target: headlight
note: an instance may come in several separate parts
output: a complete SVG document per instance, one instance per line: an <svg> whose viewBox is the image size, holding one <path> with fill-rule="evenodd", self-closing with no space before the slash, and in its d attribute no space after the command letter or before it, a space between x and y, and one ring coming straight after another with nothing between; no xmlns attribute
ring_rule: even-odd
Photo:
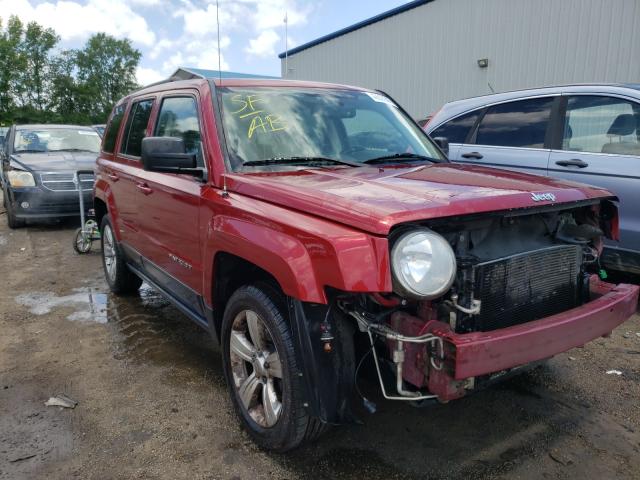
<svg viewBox="0 0 640 480"><path fill-rule="evenodd" d="M35 181L33 175L29 172L17 170L8 170L7 173L7 177L11 186L16 187L31 187L35 186Z"/></svg>
<svg viewBox="0 0 640 480"><path fill-rule="evenodd" d="M400 237L391 250L391 258L394 281L394 287L402 294L415 299L430 299L439 297L449 289L454 281L456 270L456 262L455 255L450 245L443 237L432 231L425 229L408 232Z"/></svg>

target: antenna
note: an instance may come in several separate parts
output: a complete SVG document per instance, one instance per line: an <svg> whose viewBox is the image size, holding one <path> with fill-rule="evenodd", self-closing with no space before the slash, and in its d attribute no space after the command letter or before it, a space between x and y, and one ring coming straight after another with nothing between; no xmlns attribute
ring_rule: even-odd
<svg viewBox="0 0 640 480"><path fill-rule="evenodd" d="M222 85L221 58L220 41L220 34L219 11L219 2L220 1L216 0L216 12L217 34L217 41L218 67L219 81L221 87ZM224 165L224 169L222 173L223 181L223 186L222 197L228 197L227 185L226 170L226 165ZM224 101L220 100L219 104L221 119L223 115L223 102ZM220 127L224 132L224 128L221 124Z"/></svg>

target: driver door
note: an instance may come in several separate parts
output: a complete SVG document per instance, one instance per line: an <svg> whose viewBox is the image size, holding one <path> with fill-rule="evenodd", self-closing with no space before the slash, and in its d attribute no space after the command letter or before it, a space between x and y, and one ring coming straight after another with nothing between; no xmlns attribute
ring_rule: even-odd
<svg viewBox="0 0 640 480"><path fill-rule="evenodd" d="M202 189L206 184L199 179L190 175L155 172L141 170L138 179L138 215L142 235L146 244L145 270L153 281L173 294L186 307L198 316L204 317L201 299L203 266L201 251L199 225L199 213ZM153 127L152 136L163 137L176 137L184 140L187 152L196 154L198 166L204 167L201 137L201 121L197 91L182 90L166 93L160 100L160 105Z"/></svg>

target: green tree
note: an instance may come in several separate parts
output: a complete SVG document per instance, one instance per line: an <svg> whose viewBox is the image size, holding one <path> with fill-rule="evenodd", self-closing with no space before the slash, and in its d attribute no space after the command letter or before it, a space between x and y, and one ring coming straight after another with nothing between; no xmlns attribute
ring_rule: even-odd
<svg viewBox="0 0 640 480"><path fill-rule="evenodd" d="M65 50L52 59L51 66L51 87L49 103L49 109L56 113L56 116L66 123L91 123L88 106L82 101L81 88L76 81L76 51L72 50Z"/></svg>
<svg viewBox="0 0 640 480"><path fill-rule="evenodd" d="M120 40L103 33L92 35L84 48L76 53L77 78L80 88L80 95L85 102L91 99L89 113L93 118L105 121L115 103L121 98L137 87L135 72L141 57L141 52L132 47L131 43L128 39Z"/></svg>
<svg viewBox="0 0 640 480"><path fill-rule="evenodd" d="M49 28L44 28L35 22L30 22L25 29L23 38L19 45L18 50L19 63L21 68L18 72L18 83L16 93L22 106L40 113L45 111L48 101L51 81L50 70L52 60L50 54L59 41L55 31Z"/></svg>
<svg viewBox="0 0 640 480"><path fill-rule="evenodd" d="M19 55L19 47L22 39L23 31L23 24L16 16L10 17L6 28L3 28L2 19L0 19L0 122L10 122L12 109L14 108L15 102L13 93L16 85L19 70L24 67L22 60Z"/></svg>
<svg viewBox="0 0 640 480"><path fill-rule="evenodd" d="M130 40L120 40L103 33L93 35L82 49L56 52L59 38L55 31L32 22L25 26L17 17L12 16L5 26L0 18L0 124L17 123L101 123L105 121L115 102L136 88L135 73L142 54L130 44Z"/></svg>

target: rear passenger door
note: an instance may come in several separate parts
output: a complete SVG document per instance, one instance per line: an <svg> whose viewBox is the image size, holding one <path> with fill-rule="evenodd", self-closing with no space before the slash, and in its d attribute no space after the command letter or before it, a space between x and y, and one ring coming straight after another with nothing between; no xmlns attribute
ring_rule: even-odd
<svg viewBox="0 0 640 480"><path fill-rule="evenodd" d="M630 99L605 95L567 95L562 109L566 112L561 127L561 144L551 154L548 171L551 176L594 185L608 189L619 197L620 231L620 241L610 245L640 252L640 104Z"/></svg>
<svg viewBox="0 0 640 480"><path fill-rule="evenodd" d="M461 146L456 161L463 163L475 164L508 169L540 175L546 175L550 152L551 118L552 108L557 97L549 96L512 101L486 107L478 124L466 143Z"/></svg>
<svg viewBox="0 0 640 480"><path fill-rule="evenodd" d="M138 215L145 244L144 269L156 284L167 290L185 307L198 317L203 317L203 306L201 296L203 267L200 247L199 214L201 190L206 184L194 176L146 171L141 171L138 181L139 193L138 197L139 211ZM199 167L205 169L201 138L201 123L197 91L182 91L164 94L161 100L151 136L180 138L184 140L186 152L195 154Z"/></svg>
<svg viewBox="0 0 640 480"><path fill-rule="evenodd" d="M114 165L108 167L107 175L117 203L118 220L117 225L123 244L132 248L138 252L142 252L145 245L140 235L140 220L138 215L139 207L138 203L139 197L137 186L137 177L141 169L139 151L135 145L140 142L146 132L153 104L153 98L132 101L122 133L119 145L111 145L110 134L110 126L106 133L103 146L115 150L114 157ZM120 112L116 111L113 122ZM125 118L120 117L119 123Z"/></svg>

